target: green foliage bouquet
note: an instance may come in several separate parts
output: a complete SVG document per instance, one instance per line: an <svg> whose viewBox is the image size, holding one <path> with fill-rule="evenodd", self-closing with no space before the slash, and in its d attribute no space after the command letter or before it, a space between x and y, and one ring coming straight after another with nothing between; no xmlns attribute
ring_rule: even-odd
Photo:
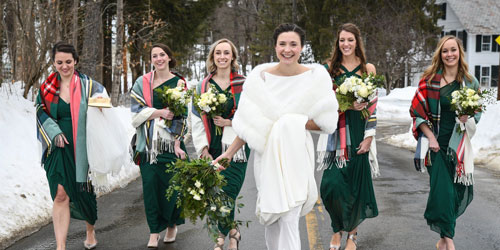
<svg viewBox="0 0 500 250"><path fill-rule="evenodd" d="M211 160L203 159L193 160L189 162L178 159L174 164L169 165L167 172L174 173L170 181L170 185L166 193L168 200L173 196L175 192L179 193L176 203L178 207L182 207L181 217L189 219L194 224L198 218L205 221L205 226L211 238L216 242L219 233L218 224L229 225L233 228L243 224L243 221L233 221L228 214L234 209L233 204L236 204L237 211L244 206L242 203L237 203L221 189L227 183L223 175L217 170L217 166L211 165ZM226 159L218 163L225 167L229 167L229 163Z"/></svg>
<svg viewBox="0 0 500 250"><path fill-rule="evenodd" d="M184 116L187 112L187 106L190 101L191 96L193 92L186 90L184 85L181 85L174 88L167 87L155 89L155 90L159 95L162 102L164 106L174 113L174 116ZM165 123L167 127L171 127L172 121L170 120L166 120Z"/></svg>
<svg viewBox="0 0 500 250"><path fill-rule="evenodd" d="M337 88L336 95L339 104L339 108L343 113L350 108L355 101L359 103L365 102L369 102L376 97L376 88L383 85L385 78L380 75L368 74L363 74L360 78L353 76L347 78L345 77L339 81L343 83ZM363 118L367 118L369 115L367 108L366 108L361 111L363 116ZM370 103L368 107L372 105Z"/></svg>
<svg viewBox="0 0 500 250"><path fill-rule="evenodd" d="M204 93L200 94L202 95L195 94L193 98L195 100L193 101L195 109L201 114L206 114L210 120L216 116L220 116L224 111L226 104L227 99L226 95L222 93L218 93L218 91L211 85L209 89ZM221 135L222 131L221 127L216 126L216 135Z"/></svg>

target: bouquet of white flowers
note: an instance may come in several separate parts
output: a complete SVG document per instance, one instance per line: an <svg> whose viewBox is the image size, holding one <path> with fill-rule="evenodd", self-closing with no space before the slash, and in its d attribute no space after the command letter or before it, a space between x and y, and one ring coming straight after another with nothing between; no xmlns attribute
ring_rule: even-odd
<svg viewBox="0 0 500 250"><path fill-rule="evenodd" d="M451 103L451 109L455 111L458 116L466 115L470 116L474 116L478 112L482 112L485 108L487 103L489 103L493 98L491 91L477 91L467 87L461 88L463 89L453 91L451 95L452 96Z"/></svg>
<svg viewBox="0 0 500 250"><path fill-rule="evenodd" d="M191 91L185 89L185 85L180 85L174 88L165 87L160 89L154 90L159 94L163 104L167 108L174 113L174 116L182 116L186 115L187 110L187 106L190 101L191 95L192 95ZM172 124L172 120L166 120L165 123L168 128Z"/></svg>
<svg viewBox="0 0 500 250"><path fill-rule="evenodd" d="M336 95L337 99L339 103L339 109L344 112L351 107L354 101L360 103L365 102L369 102L376 97L376 88L382 84L385 80L383 76L371 74L363 74L361 78L354 76L349 77L341 79L342 84L337 88ZM361 111L364 119L370 115L366 108Z"/></svg>
<svg viewBox="0 0 500 250"><path fill-rule="evenodd" d="M196 109L200 114L206 114L209 119L211 119L222 114L226 105L227 98L225 94L219 93L213 86L209 86L211 87L205 92L200 95L196 94L195 93L193 102ZM216 126L216 135L221 135L222 133L221 127Z"/></svg>

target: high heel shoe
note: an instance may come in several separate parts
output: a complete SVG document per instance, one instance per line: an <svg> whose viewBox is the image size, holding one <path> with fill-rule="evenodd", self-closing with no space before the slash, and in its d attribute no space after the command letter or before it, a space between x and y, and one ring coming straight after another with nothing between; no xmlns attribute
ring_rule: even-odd
<svg viewBox="0 0 500 250"><path fill-rule="evenodd" d="M152 243L148 242L147 248L158 248L158 244L160 240L160 236L158 233L158 237L157 240Z"/></svg>
<svg viewBox="0 0 500 250"><path fill-rule="evenodd" d="M97 242L93 244L86 243L86 241L84 241L83 244L84 244L84 248L88 250L95 249L97 245Z"/></svg>
<svg viewBox="0 0 500 250"><path fill-rule="evenodd" d="M214 250L223 250L224 245L225 241L225 235L224 235L220 233L219 232L219 236L217 238L217 242L214 246ZM222 239L222 243L220 243L219 239Z"/></svg>
<svg viewBox="0 0 500 250"><path fill-rule="evenodd" d="M357 232L353 234L348 234L347 240L351 240L354 244L357 250Z"/></svg>
<svg viewBox="0 0 500 250"><path fill-rule="evenodd" d="M230 240L233 239L236 241L237 245L237 247L235 248L230 248L227 250L238 250L239 248L239 243L241 240L241 234L239 230L237 228L236 231L234 234L229 234L229 238Z"/></svg>
<svg viewBox="0 0 500 250"><path fill-rule="evenodd" d="M341 245L340 244L336 245L330 243L329 250L340 250ZM340 242L342 238L342 232L340 232L340 239L341 237Z"/></svg>
<svg viewBox="0 0 500 250"><path fill-rule="evenodd" d="M171 243L175 242L177 233L177 227L175 227L174 232L174 236L170 238L166 237L168 236L168 230L170 229L167 229L167 232L164 238L163 242L166 243Z"/></svg>

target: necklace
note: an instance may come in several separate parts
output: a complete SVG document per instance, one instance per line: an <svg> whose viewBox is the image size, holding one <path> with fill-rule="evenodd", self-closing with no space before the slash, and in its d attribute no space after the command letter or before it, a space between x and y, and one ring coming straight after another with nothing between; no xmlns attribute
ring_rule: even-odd
<svg viewBox="0 0 500 250"><path fill-rule="evenodd" d="M444 73L442 77L447 85L449 84L449 82L444 75ZM453 82L453 81L452 80L452 82Z"/></svg>

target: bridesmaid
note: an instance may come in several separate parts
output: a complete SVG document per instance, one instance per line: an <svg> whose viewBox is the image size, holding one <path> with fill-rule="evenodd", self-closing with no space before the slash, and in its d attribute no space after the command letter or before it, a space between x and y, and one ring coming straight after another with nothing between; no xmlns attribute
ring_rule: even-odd
<svg viewBox="0 0 500 250"><path fill-rule="evenodd" d="M184 219L180 217L181 209L176 206L176 195L169 200L165 197L169 182L173 174L165 172L167 164L174 162L179 158L186 159L186 149L182 138L185 133L184 117L174 117L174 113L163 105L155 89L166 87L186 86L182 77L170 71L176 64L173 54L169 47L163 44L153 44L151 51L151 59L154 70L138 78L131 91L131 110L133 114L132 125L137 128L134 155L134 160L140 167L143 186L143 192L146 216L150 232L148 248L157 248L160 237L159 232L167 229L164 239L164 243L175 242L178 225L184 224ZM164 122L160 119L173 120L170 133L166 132Z"/></svg>
<svg viewBox="0 0 500 250"><path fill-rule="evenodd" d="M86 112L79 112L87 109L88 99L95 94L105 93L104 87L78 71L74 68L78 62L78 54L73 46L64 42L58 42L53 46L51 58L56 71L49 76L41 86L36 102L37 135L43 146L42 162L48 180L51 196L54 202L52 215L55 235L58 250L66 249L66 241L71 217L80 220L84 220L86 225L86 239L83 244L85 249L94 249L97 244L94 227L97 217L97 208L96 197L88 176L88 163L86 149Z"/></svg>
<svg viewBox="0 0 500 250"><path fill-rule="evenodd" d="M437 249L455 250L453 239L457 218L464 213L473 198L473 184L472 171L467 175L468 169L473 169L473 156L466 153L473 150L467 147L470 143L465 142L465 153L463 162L457 162L456 152L460 152L455 145L453 138L461 138L464 134L459 135L455 129L458 123L465 124L466 128L474 128L482 113L476 113L475 117L459 116L451 109L451 93L466 86L473 89L478 90L479 86L477 79L469 73L467 64L465 60L463 46L460 40L453 36L445 36L440 40L434 53L431 66L426 69L421 79L410 109L410 114L413 119L413 131L415 138L419 141L416 156L425 155L424 159L415 158L416 169L421 169L422 165L426 165L430 178L430 191L424 216L431 229L440 235L440 239L436 245ZM421 142L425 136L428 140L428 149L418 153L418 149L423 149ZM465 174L461 173L459 166L464 166ZM427 160L430 152L430 162Z"/></svg>
<svg viewBox="0 0 500 250"><path fill-rule="evenodd" d="M226 107L222 115L208 120L206 116L200 114L193 108L192 127L193 142L197 152L200 157L205 158L214 159L222 154L229 146L233 141L236 136L232 129L232 119L237 108L240 96L245 78L237 73L239 66L237 62L238 55L237 50L233 43L227 39L221 39L212 44L206 63L208 75L204 80L199 83L197 87L197 92L202 93L212 86L220 93L224 93L227 97ZM244 146L232 159L230 163L230 167L220 172L227 179L227 185L223 187L223 191L236 201L244 181L247 165L247 159L250 153L248 146ZM228 249L238 249L238 245L241 238L241 234L238 228L232 228L228 225L219 224L220 233L213 250L222 250L225 242L225 238L229 233L229 244ZM216 126L223 128L223 134L218 136L215 132ZM234 222L234 207L230 213L230 217Z"/></svg>
<svg viewBox="0 0 500 250"><path fill-rule="evenodd" d="M367 218L372 218L378 216L378 210L372 183L372 175L369 158L369 152L375 136L376 118L374 110L366 120L362 118L361 110L367 107L368 103L362 103L354 102L349 110L343 113L339 111L339 120L336 132L328 137L329 145L337 145L334 151L327 152L323 149L317 149L325 151L320 153L320 160L325 168L322 178L320 189L321 198L330 216L333 233L330 243L330 250L339 250L341 244L342 232L348 232L345 249L357 249L357 234L358 226ZM360 77L364 73L377 73L373 64L367 64L360 32L357 26L350 23L342 24L337 33L337 39L334 45L333 54L327 65L328 71L333 80L334 90L341 84L340 80L344 77ZM370 110L375 108L374 103Z"/></svg>

